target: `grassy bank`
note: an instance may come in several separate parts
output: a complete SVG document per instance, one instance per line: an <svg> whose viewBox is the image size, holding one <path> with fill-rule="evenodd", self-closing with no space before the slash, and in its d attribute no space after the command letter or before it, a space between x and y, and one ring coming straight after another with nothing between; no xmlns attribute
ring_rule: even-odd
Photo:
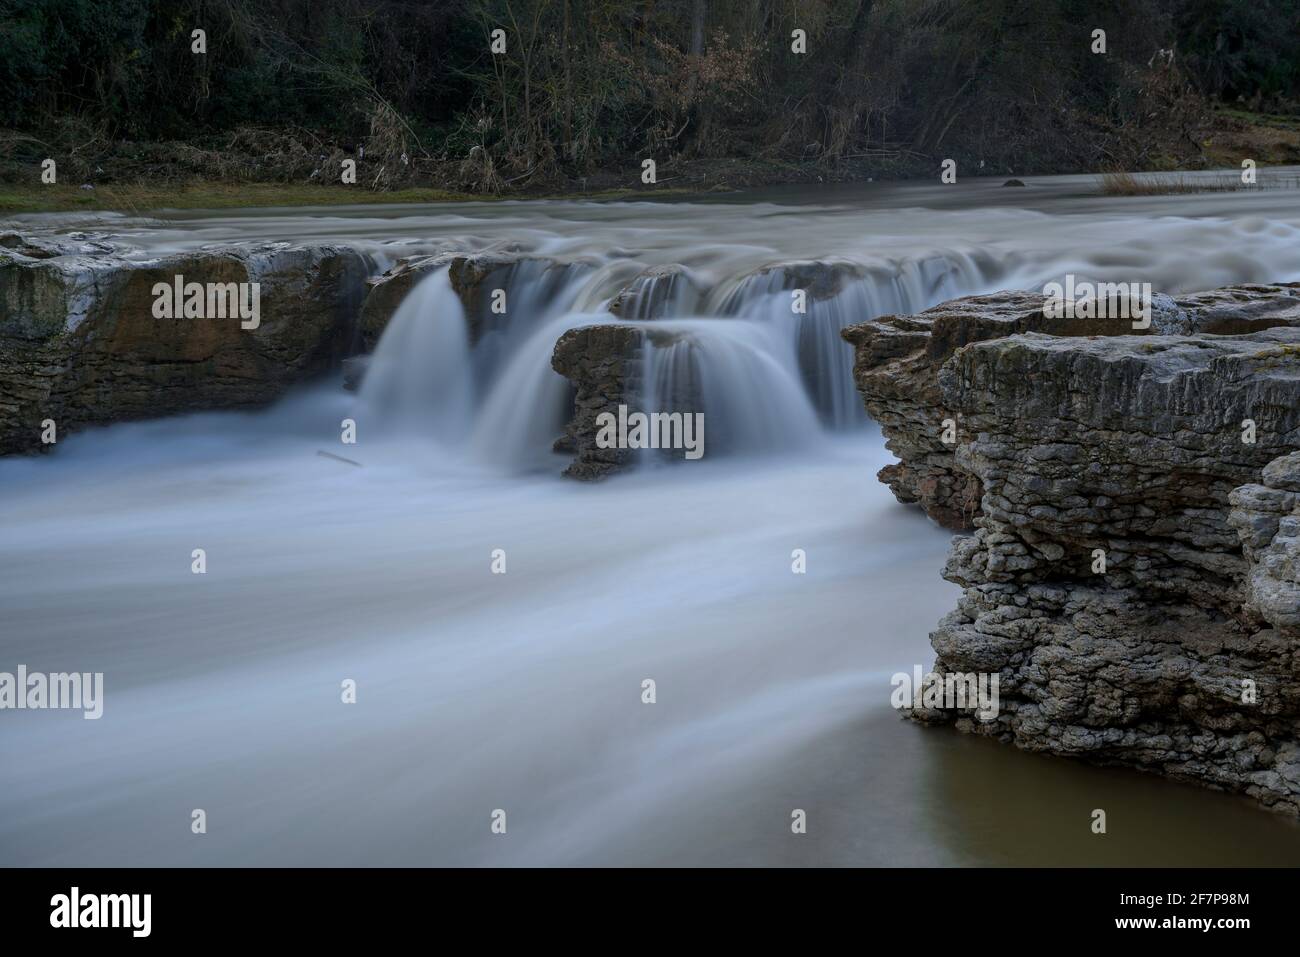
<svg viewBox="0 0 1300 957"><path fill-rule="evenodd" d="M0 183L0 215L11 214L77 211L115 211L137 213L166 210L182 210L363 205L374 204L422 204L472 201L483 202L530 199L580 199L592 201L649 198L645 190L609 188L596 191L513 194L470 194L429 187L416 187L387 191L375 191L356 186L328 186L273 183L212 183L178 184L105 184L88 191L77 186ZM696 193L694 189L663 187L654 188L653 198Z"/></svg>
<svg viewBox="0 0 1300 957"><path fill-rule="evenodd" d="M640 186L640 167L612 168L580 178L553 177L544 182L524 182L492 192L459 191L453 164L439 164L385 190L335 182L250 182L248 158L232 154L234 179L210 181L178 159L188 155L186 144L152 144L157 162L143 173L137 164L106 162L110 174L87 189L77 182L41 185L36 163L8 165L0 185L0 215L68 211L116 211L139 213L169 209L225 209L382 204L412 204L513 199L654 199L800 183L841 182L938 177L938 165L930 156L864 157L827 167L814 162L796 163L757 158L675 158L662 165L655 186ZM1160 175L1135 177L1129 171L1073 169L1078 172L1099 172L1098 193L1115 196L1205 192L1243 188L1236 171L1243 157L1259 163L1262 181L1269 166L1300 164L1300 118L1219 108L1207 117L1207 125L1196 132L1200 155L1179 162L1166 151L1150 158L1140 169ZM1188 171L1209 168L1223 169L1223 177L1184 176ZM301 166L304 180L314 165L304 153ZM1070 171L1042 168L1039 176ZM1036 171L1022 171L1007 175L1034 175ZM327 165L316 162L316 174Z"/></svg>
<svg viewBox="0 0 1300 957"><path fill-rule="evenodd" d="M1199 146L1208 165L1216 167L1239 167L1242 159L1253 159L1261 166L1288 165L1300 163L1300 117L1254 112L1220 106L1213 114L1211 128L1201 133Z"/></svg>
<svg viewBox="0 0 1300 957"><path fill-rule="evenodd" d="M387 192L377 192L355 187L288 184L208 183L180 186L172 184L140 185L105 184L89 190L69 185L39 185L0 183L0 213L29 213L84 210L138 212L166 209L230 209L258 207L364 204L434 203L474 199L478 197L429 188L413 188Z"/></svg>

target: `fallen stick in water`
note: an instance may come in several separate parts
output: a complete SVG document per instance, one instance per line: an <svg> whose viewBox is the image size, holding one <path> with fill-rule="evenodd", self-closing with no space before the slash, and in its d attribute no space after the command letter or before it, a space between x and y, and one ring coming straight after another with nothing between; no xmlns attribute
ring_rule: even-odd
<svg viewBox="0 0 1300 957"><path fill-rule="evenodd" d="M317 455L320 456L325 457L358 467L362 467L362 463L322 450L317 450Z"/></svg>

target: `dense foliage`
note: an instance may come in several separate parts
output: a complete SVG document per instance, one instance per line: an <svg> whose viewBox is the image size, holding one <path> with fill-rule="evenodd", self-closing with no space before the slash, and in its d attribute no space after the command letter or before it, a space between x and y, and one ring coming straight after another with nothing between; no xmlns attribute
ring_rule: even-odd
<svg viewBox="0 0 1300 957"><path fill-rule="evenodd" d="M0 125L9 129L7 151L55 147L83 158L130 143L188 142L269 155L288 146L267 144L268 131L291 131L302 153L350 155L363 148L398 171L428 163L455 163L467 186L490 189L521 180L574 177L650 155L696 158L732 157L833 167L854 162L887 169L946 155L1000 169L1062 169L1147 164L1153 143L1175 144L1209 98L1244 104L1255 110L1290 110L1300 84L1300 5L1293 0L402 0L0 0ZM490 35L505 30L506 52L490 53ZM206 53L191 52L191 33L206 31ZM1092 52L1095 29L1106 30L1106 54ZM806 32L806 53L793 52L796 30ZM1162 138L1139 135L1158 125Z"/></svg>

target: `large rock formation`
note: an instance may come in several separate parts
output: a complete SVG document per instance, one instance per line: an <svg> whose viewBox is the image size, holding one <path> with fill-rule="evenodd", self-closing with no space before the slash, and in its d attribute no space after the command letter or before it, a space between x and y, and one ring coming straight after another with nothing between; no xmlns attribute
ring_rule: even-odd
<svg viewBox="0 0 1300 957"><path fill-rule="evenodd" d="M1233 335L1278 326L1300 324L1300 283L1268 286L1235 286L1174 299L1156 295L1149 329L1137 330L1130 319L1048 318L1042 293L1013 291L949 301L913 316L887 316L847 328L842 335L855 347L855 377L867 409L883 429L887 446L900 460L884 468L879 476L901 502L918 504L938 523L953 530L969 529L978 513L981 491L976 477L954 466L954 443L945 423L954 416L938 392L938 371L958 349L971 343L1029 332L1041 332L1065 337L1186 333Z"/></svg>
<svg viewBox="0 0 1300 957"><path fill-rule="evenodd" d="M86 425L206 409L257 406L273 400L292 384L334 366L358 345L356 321L368 263L358 253L338 246L303 247L279 243L206 250L145 261L130 259L109 244L80 241L26 240L13 235L0 237L0 453L39 449L45 420L54 420L59 436ZM257 328L243 328L240 318L156 318L154 284L173 283L178 275L187 283L259 283L259 314Z"/></svg>
<svg viewBox="0 0 1300 957"><path fill-rule="evenodd" d="M964 300L916 317L894 317L851 331L868 406L888 409L892 448L909 457L886 478L902 485L901 472L918 477L902 493L934 509L966 508L976 534L956 539L944 575L964 588L961 601L932 634L937 674L997 674L1001 711L987 722L959 707L918 708L912 716L1012 742L1025 749L1137 767L1253 796L1268 806L1300 814L1300 455L1300 334L1295 287L1242 287L1177 300L1161 325L1187 330L1181 335L1056 336L1034 331L1033 302L1021 294ZM956 442L943 447L933 424L947 417L956 423Z"/></svg>

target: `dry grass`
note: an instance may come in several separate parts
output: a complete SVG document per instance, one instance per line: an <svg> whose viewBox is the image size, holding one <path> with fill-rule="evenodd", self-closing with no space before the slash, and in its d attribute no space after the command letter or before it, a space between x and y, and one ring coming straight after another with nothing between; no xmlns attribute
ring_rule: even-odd
<svg viewBox="0 0 1300 957"><path fill-rule="evenodd" d="M1175 173L1156 173L1140 174L1119 170L1103 172L1100 181L1100 194L1108 196L1148 196L1284 189L1300 188L1300 177L1275 175L1266 170L1259 170L1257 183L1251 184L1242 183L1239 173L1227 172L1214 176L1191 176Z"/></svg>
<svg viewBox="0 0 1300 957"><path fill-rule="evenodd" d="M1258 113L1228 108L1220 108L1215 111L1212 128L1205 133L1201 146L1207 161L1214 166L1235 167L1243 157L1254 158L1261 167L1300 164L1300 117Z"/></svg>
<svg viewBox="0 0 1300 957"><path fill-rule="evenodd" d="M1145 196L1187 194L1228 191L1256 188L1241 183L1240 179L1227 175L1213 179L1202 177L1186 177L1180 174L1157 174L1139 175L1125 171L1110 171L1102 174L1100 188L1101 195L1114 196Z"/></svg>

